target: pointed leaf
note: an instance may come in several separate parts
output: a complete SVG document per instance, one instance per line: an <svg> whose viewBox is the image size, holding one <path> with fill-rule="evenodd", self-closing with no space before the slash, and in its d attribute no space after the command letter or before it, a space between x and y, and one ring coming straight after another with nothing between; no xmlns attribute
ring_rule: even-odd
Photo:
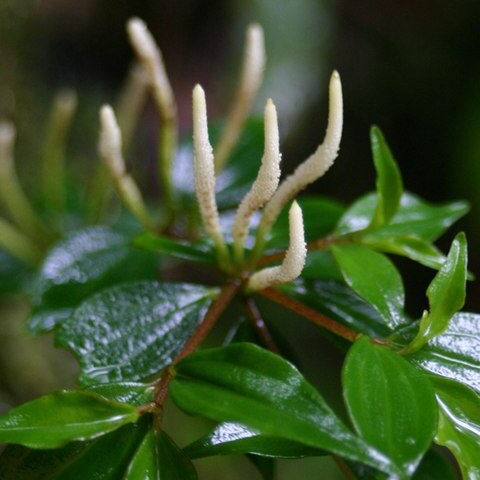
<svg viewBox="0 0 480 480"><path fill-rule="evenodd" d="M351 418L356 429L366 441L388 456L402 473L402 478L409 478L413 474L432 441L436 430L437 420L437 411L433 389L426 378L399 355L385 347L373 344L368 337L361 337L352 347L348 353L343 373L344 395Z"/></svg>
<svg viewBox="0 0 480 480"><path fill-rule="evenodd" d="M198 414L215 420L239 423L267 435L277 436L315 448L327 450L345 457L363 462L387 471L394 469L386 458L361 441L349 431L328 406L318 392L301 375L293 366L280 357L251 344L234 344L229 346L196 353L185 358L176 366L176 374L170 385L170 392L175 403L183 410L191 414Z"/></svg>
<svg viewBox="0 0 480 480"><path fill-rule="evenodd" d="M445 331L452 316L463 307L465 301L467 272L467 249L466 240L464 234L460 234L454 239L446 261L429 286L427 290L427 294L430 306L430 311L421 318L418 334L412 342L407 348L407 351L414 351L418 350L432 338Z"/></svg>
<svg viewBox="0 0 480 480"><path fill-rule="evenodd" d="M480 457L479 453L480 441L480 396L468 388L456 382L431 375L430 379L434 387L438 403L440 408L438 429L435 440L439 444L448 448L455 456L465 479L475 479L480 478Z"/></svg>
<svg viewBox="0 0 480 480"><path fill-rule="evenodd" d="M82 368L80 380L83 384L137 380L146 378L159 371L172 361L192 334L205 314L217 290L197 285L150 281L142 281L124 284L105 290L85 301L60 328L56 340L57 344L72 351L78 358Z"/></svg>
<svg viewBox="0 0 480 480"><path fill-rule="evenodd" d="M42 397L15 408L0 417L0 442L21 444L33 448L56 448L75 440L87 440L116 429L124 424L135 422L139 415L134 407L116 402L109 401L102 397L92 393L76 391L64 391Z"/></svg>
<svg viewBox="0 0 480 480"><path fill-rule="evenodd" d="M387 257L362 245L349 245L333 245L332 251L341 269L347 284L359 295L373 306L380 314L388 326L392 329L408 322L404 312L404 290L401 277L394 265Z"/></svg>
<svg viewBox="0 0 480 480"><path fill-rule="evenodd" d="M138 407L149 403L153 401L155 386L141 383L127 382L123 383L112 383L92 385L86 388L86 390L95 393L113 401L129 404Z"/></svg>
<svg viewBox="0 0 480 480"><path fill-rule="evenodd" d="M377 174L376 184L377 196L377 202L373 218L370 226L375 227L388 224L397 211L399 206L403 191L402 178L397 164L379 128L373 125L370 132L371 147L373 156L374 163Z"/></svg>

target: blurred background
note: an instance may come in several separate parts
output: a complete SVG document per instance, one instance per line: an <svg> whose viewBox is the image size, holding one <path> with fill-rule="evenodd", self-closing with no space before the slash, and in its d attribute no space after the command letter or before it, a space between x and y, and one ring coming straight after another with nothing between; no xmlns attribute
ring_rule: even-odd
<svg viewBox="0 0 480 480"><path fill-rule="evenodd" d="M315 190L347 202L374 188L374 173L369 144L369 129L372 124L380 125L403 172L405 188L433 202L468 198L473 210L439 244L445 252L456 230L464 229L470 242L470 270L480 276L480 186L480 2L473 0L399 1L307 0L284 1L274 0L84 0L77 2L62 0L0 0L0 116L14 120L18 128L17 155L20 173L27 182L35 181L35 165L39 140L55 92L61 87L73 87L79 94L79 110L70 144L69 161L90 158L93 169L96 153L99 105L115 100L133 58L126 36L125 21L133 15L143 18L159 42L178 101L182 132L188 132L191 124L191 89L198 81L206 88L211 118L225 114L233 93L241 60L245 26L255 20L264 26L268 59L265 81L255 108L260 113L267 98L273 97L279 112L283 145L284 171L288 172L314 150L323 138L327 113L327 83L332 70L337 68L342 78L345 102L345 126L340 156L331 172L316 184ZM418 317L426 306L425 289L434 273L402 261L410 313ZM135 163L154 167L156 120L154 105L148 105L138 131ZM466 309L480 311L479 281L470 283ZM88 175L88 168L79 164L78 169Z"/></svg>

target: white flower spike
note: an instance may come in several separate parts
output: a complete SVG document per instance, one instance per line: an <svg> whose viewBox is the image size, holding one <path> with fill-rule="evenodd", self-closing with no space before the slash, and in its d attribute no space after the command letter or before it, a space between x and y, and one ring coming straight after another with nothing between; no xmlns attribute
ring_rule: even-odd
<svg viewBox="0 0 480 480"><path fill-rule="evenodd" d="M228 118L227 123L215 151L215 169L217 172L221 171L239 136L244 122L250 110L255 97L262 81L266 58L265 50L263 28L258 24L252 24L247 28L243 63L240 80Z"/></svg>
<svg viewBox="0 0 480 480"><path fill-rule="evenodd" d="M307 253L304 231L302 211L296 201L294 201L289 211L289 227L290 243L285 255L283 262L280 266L266 268L255 273L251 276L247 284L247 291L258 291L274 285L292 281L300 275L304 267Z"/></svg>
<svg viewBox="0 0 480 480"><path fill-rule="evenodd" d="M248 233L249 221L254 212L265 205L277 189L280 176L280 166L281 154L279 148L279 134L276 107L270 98L266 105L264 115L264 155L262 159L262 163L256 179L251 188L242 201L237 211L233 225L232 232L234 243L234 251L237 263L241 264L243 260L243 251L245 239Z"/></svg>
<svg viewBox="0 0 480 480"><path fill-rule="evenodd" d="M209 140L207 114L205 94L201 86L197 84L193 90L193 128L194 162L195 190L202 220L207 233L215 243L220 261L225 267L228 263L228 253L220 226L219 217L215 196L215 181L214 160L213 151Z"/></svg>
<svg viewBox="0 0 480 480"><path fill-rule="evenodd" d="M326 134L323 142L312 155L296 168L296 170L281 183L278 189L264 209L260 225L257 231L257 242L255 248L257 254L262 250L266 235L273 225L284 206L308 185L324 175L332 165L338 154L343 126L343 105L341 81L338 72L334 71L331 77L329 87L329 114Z"/></svg>

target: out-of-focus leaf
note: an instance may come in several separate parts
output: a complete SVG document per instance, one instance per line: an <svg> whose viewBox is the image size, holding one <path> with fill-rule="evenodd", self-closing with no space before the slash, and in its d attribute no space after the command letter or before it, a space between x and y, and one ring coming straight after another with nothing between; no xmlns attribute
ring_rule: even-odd
<svg viewBox="0 0 480 480"><path fill-rule="evenodd" d="M123 383L111 383L92 385L85 390L95 393L113 401L129 404L137 407L147 404L153 400L154 394L154 386L141 383L127 382Z"/></svg>
<svg viewBox="0 0 480 480"><path fill-rule="evenodd" d="M372 221L370 226L375 227L388 224L397 211L399 206L403 191L402 178L397 164L379 128L374 125L370 131L370 139L374 163L377 175L376 183L377 197L377 202Z"/></svg>
<svg viewBox="0 0 480 480"><path fill-rule="evenodd" d="M390 334L391 330L377 311L369 304L364 301L351 289L342 283L333 280L329 281L308 281L298 280L282 287L282 290L290 296L346 326L358 332L366 334L373 337L382 338Z"/></svg>
<svg viewBox="0 0 480 480"><path fill-rule="evenodd" d="M426 241L433 241L440 237L449 227L468 212L469 208L468 203L460 201L439 205L435 205L428 203L411 193L405 192L402 196L400 206L396 214L387 225L374 229L376 235L388 237L407 236L416 236ZM336 233L341 235L364 230L370 225L376 206L377 201L375 193L370 193L357 200L345 213L337 226Z"/></svg>
<svg viewBox="0 0 480 480"><path fill-rule="evenodd" d="M438 377L431 376L430 379L434 387L439 407L439 420L438 429L435 440L439 444L445 446L453 453L461 469L465 479L475 479L480 478L480 457L479 453L480 441L480 396L468 388L454 381Z"/></svg>
<svg viewBox="0 0 480 480"><path fill-rule="evenodd" d="M404 312L404 290L401 277L394 265L387 257L364 246L344 244L331 246L333 253L341 269L347 284L359 295L373 306L380 314L388 326L392 329L408 322Z"/></svg>
<svg viewBox="0 0 480 480"><path fill-rule="evenodd" d="M111 401L93 393L77 391L65 391L44 396L15 408L0 417L0 442L19 444L33 448L57 448L75 440L88 440L118 428L127 423L135 422L139 415L133 406Z"/></svg>
<svg viewBox="0 0 480 480"><path fill-rule="evenodd" d="M183 359L176 367L175 376L170 385L170 392L175 403L187 413L200 415L219 421L239 423L255 430L262 434L284 438L317 449L323 449L373 466L390 473L398 473L390 461L379 452L366 444L350 432L327 405L319 393L301 375L293 366L278 356L250 344L235 344L196 353Z"/></svg>
<svg viewBox="0 0 480 480"><path fill-rule="evenodd" d="M52 329L60 322L68 318L72 308L78 305L82 300L104 288L123 281L145 278L153 278L155 274L155 262L150 252L132 247L129 237L106 227L90 227L71 234L52 248L41 267L36 286L36 308L29 323L29 329L34 333L44 332Z"/></svg>
<svg viewBox="0 0 480 480"><path fill-rule="evenodd" d="M265 457L254 455L247 455L247 457L256 468L262 477L263 480L275 480L276 476L276 462L274 458Z"/></svg>
<svg viewBox="0 0 480 480"><path fill-rule="evenodd" d="M423 374L413 367L402 357L388 348L373 344L368 337L362 337L354 343L348 353L342 376L344 389L344 395L350 416L356 429L365 440L387 456L403 474L402 478L409 478L413 474L431 443L435 434L437 423L437 415L435 398L433 388Z"/></svg>
<svg viewBox="0 0 480 480"><path fill-rule="evenodd" d="M204 316L217 290L198 285L150 281L138 281L117 286L103 291L87 300L78 307L70 318L61 325L56 338L57 344L72 351L78 357L82 370L80 381L84 384L140 380L148 377L168 365L180 351Z"/></svg>
<svg viewBox="0 0 480 480"><path fill-rule="evenodd" d="M342 281L343 277L337 263L329 251L309 251L307 257L305 266L301 274L301 278L313 280L335 280Z"/></svg>
<svg viewBox="0 0 480 480"><path fill-rule="evenodd" d="M237 423L227 422L218 425L213 431L184 448L184 452L192 459L218 455L244 454L248 453L270 457L292 458L325 455L324 451L312 448L296 442L271 435L261 434L258 430L252 429Z"/></svg>
<svg viewBox="0 0 480 480"><path fill-rule="evenodd" d="M0 294L15 292L20 290L26 286L26 284L31 277L32 273L25 264L21 262L1 248L0 251Z"/></svg>
<svg viewBox="0 0 480 480"><path fill-rule="evenodd" d="M425 313L420 321L418 334L407 348L407 351L414 351L418 350L432 338L440 334L448 327L448 323L454 314L463 307L465 301L467 272L467 248L465 235L462 233L457 235L453 242L446 261L433 280L427 290L427 294L429 301L430 311Z"/></svg>

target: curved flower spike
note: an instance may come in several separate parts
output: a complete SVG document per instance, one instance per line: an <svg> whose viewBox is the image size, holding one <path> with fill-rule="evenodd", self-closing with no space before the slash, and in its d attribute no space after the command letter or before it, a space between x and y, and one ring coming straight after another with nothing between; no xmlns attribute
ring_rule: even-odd
<svg viewBox="0 0 480 480"><path fill-rule="evenodd" d="M143 21L138 18L131 18L127 24L127 30L132 46L147 72L148 78L153 90L154 96L163 120L171 120L176 118L176 105L173 91L166 72L161 53L153 37Z"/></svg>
<svg viewBox="0 0 480 480"><path fill-rule="evenodd" d="M298 277L301 273L305 264L307 252L305 241L302 211L298 204L294 201L289 212L289 227L290 243L285 255L283 262L280 266L266 268L257 272L250 277L247 286L247 291L256 291L264 289L273 285L289 282Z"/></svg>
<svg viewBox="0 0 480 480"><path fill-rule="evenodd" d="M265 208L257 232L257 239L255 247L256 256L261 253L265 240L265 236L271 228L284 206L308 185L324 175L332 165L338 154L343 124L343 105L341 81L338 72L334 71L331 77L329 87L329 111L328 124L324 141L311 156L298 166L294 172L283 181Z"/></svg>
<svg viewBox="0 0 480 480"><path fill-rule="evenodd" d="M227 123L215 151L215 168L216 172L221 171L239 136L244 122L251 108L254 99L262 81L266 57L265 50L263 28L258 24L252 24L247 28L243 63L240 80L228 118Z"/></svg>
<svg viewBox="0 0 480 480"><path fill-rule="evenodd" d="M278 186L280 175L280 166L281 154L279 148L279 134L276 107L270 98L266 105L264 115L264 155L262 159L262 164L255 181L251 188L242 201L237 211L233 225L232 232L234 243L234 253L238 264L241 264L243 259L243 250L245 239L248 233L249 220L255 211L264 206L274 193Z"/></svg>
<svg viewBox="0 0 480 480"><path fill-rule="evenodd" d="M200 85L196 85L193 91L193 132L194 154L194 165L195 187L197 199L202 219L206 232L214 242L219 256L220 263L225 267L228 265L228 253L220 226L219 217L215 196L215 185L214 158L212 148L209 140L207 114L205 95L204 91Z"/></svg>
<svg viewBox="0 0 480 480"><path fill-rule="evenodd" d="M108 105L104 105L100 111L100 119L101 127L99 147L99 152L105 163L115 184L118 193L121 199L139 221L148 229L152 229L152 223L140 191L137 185L131 176L127 172L124 159L122 153L122 139L120 130L112 107Z"/></svg>

